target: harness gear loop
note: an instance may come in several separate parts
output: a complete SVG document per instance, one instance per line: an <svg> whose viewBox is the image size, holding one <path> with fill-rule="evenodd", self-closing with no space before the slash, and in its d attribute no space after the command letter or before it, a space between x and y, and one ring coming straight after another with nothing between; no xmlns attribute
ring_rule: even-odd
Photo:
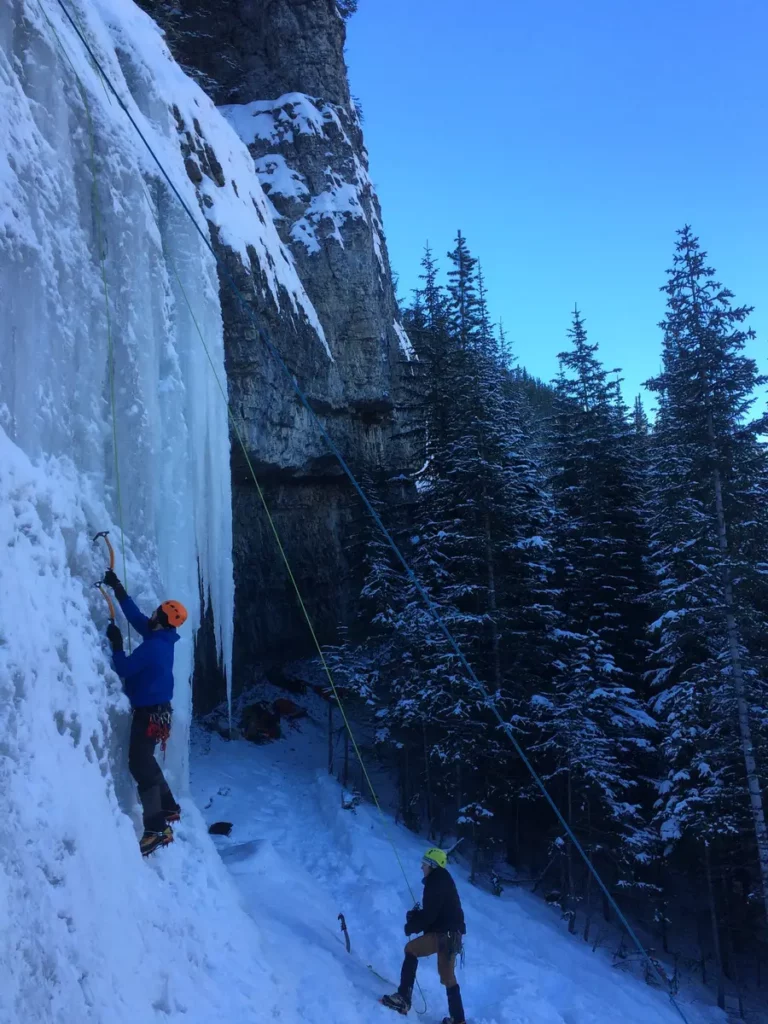
<svg viewBox="0 0 768 1024"><path fill-rule="evenodd" d="M163 755L165 758L167 742L170 737L172 720L172 710L170 704L156 706L155 710L150 712L146 731L146 735L151 738L160 743Z"/></svg>

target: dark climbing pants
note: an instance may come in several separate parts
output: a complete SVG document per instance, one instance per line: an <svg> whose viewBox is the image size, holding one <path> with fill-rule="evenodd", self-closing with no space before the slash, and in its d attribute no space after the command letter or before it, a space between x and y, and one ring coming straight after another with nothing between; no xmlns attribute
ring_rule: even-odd
<svg viewBox="0 0 768 1024"><path fill-rule="evenodd" d="M155 758L155 750L158 739L150 730L151 715L159 710L163 710L165 706L157 706L134 709L131 728L129 754L129 769L138 787L139 797L142 802L144 826L145 830L160 832L166 827L166 816L176 809L176 802L166 781L163 772Z"/></svg>
<svg viewBox="0 0 768 1024"><path fill-rule="evenodd" d="M446 987L448 1000L449 1014L457 1024L464 1024L465 1019L460 989L455 978L455 967L456 955L451 950L451 939L447 934L427 933L413 940L409 941L405 947L405 957L402 968L399 992L410 1002L418 966L418 959L437 954L437 965L441 983Z"/></svg>

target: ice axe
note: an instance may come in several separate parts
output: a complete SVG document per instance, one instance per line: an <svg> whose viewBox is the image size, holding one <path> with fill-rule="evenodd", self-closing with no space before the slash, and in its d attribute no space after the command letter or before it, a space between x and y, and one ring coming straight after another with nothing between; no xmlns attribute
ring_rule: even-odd
<svg viewBox="0 0 768 1024"><path fill-rule="evenodd" d="M351 951L351 944L349 934L346 923L345 917L343 913L338 913L338 919L340 922L341 931L343 932L345 941L346 949L349 954Z"/></svg>
<svg viewBox="0 0 768 1024"><path fill-rule="evenodd" d="M93 537L94 545L99 539L103 539L107 547L109 555L109 569L114 571L115 557L115 552L108 535L109 531L101 531ZM111 598L104 588L102 581L93 584L100 592L107 603L109 609L110 621L115 623L115 610L113 602Z"/></svg>

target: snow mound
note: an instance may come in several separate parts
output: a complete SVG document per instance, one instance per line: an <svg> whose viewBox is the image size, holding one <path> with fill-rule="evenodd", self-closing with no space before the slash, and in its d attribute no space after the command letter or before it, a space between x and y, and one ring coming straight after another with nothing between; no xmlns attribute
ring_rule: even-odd
<svg viewBox="0 0 768 1024"><path fill-rule="evenodd" d="M319 1024L359 1024L360 1020L393 1024L392 1012L376 1005L375 998L397 987L404 943L403 921L413 901L397 860L403 864L411 888L421 897L420 859L427 843L364 803L352 811L341 808L342 789L327 773L326 707L311 696L299 699L309 705L310 716L288 730L283 739L265 746L221 740L217 735L194 733L191 768L193 793L209 820L226 819L235 823L230 837L216 839L221 855L242 895L243 905L255 921L264 922L269 934L265 964L279 987L284 1019ZM679 1024L681 1019L664 993L629 973L614 968L606 948L595 951L578 937L569 937L557 911L526 891L511 889L498 898L469 884L467 870L452 864L467 919L466 964L457 974L470 1024ZM439 1021L448 1010L434 959L421 962L418 977L428 1005L425 1021ZM689 1024L721 1023L725 1018L693 989L679 998ZM353 949L347 954L337 914L344 913ZM413 1008L423 1005L417 992Z"/></svg>

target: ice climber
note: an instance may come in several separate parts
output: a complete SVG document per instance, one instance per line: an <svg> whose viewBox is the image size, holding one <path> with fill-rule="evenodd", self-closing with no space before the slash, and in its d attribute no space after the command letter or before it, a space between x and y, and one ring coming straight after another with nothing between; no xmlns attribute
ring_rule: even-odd
<svg viewBox="0 0 768 1024"><path fill-rule="evenodd" d="M410 1010L419 959L437 954L437 965L440 979L447 991L449 1016L443 1019L443 1024L466 1024L460 989L455 976L456 957L460 953L466 931L463 909L454 880L446 868L448 854L437 848L431 848L423 855L422 864L424 890L422 908L415 908L406 914L405 936L420 932L424 933L406 943L399 990L392 995L383 997L382 1003L404 1015Z"/></svg>
<svg viewBox="0 0 768 1024"><path fill-rule="evenodd" d="M112 569L105 573L104 583L111 587L129 623L142 636L143 641L131 655L125 655L123 648L123 637L117 625L112 621L106 631L113 650L113 667L123 681L123 686L133 708L128 764L130 772L137 784L143 811L144 832L140 842L141 853L145 856L174 841L171 823L180 820L180 811L155 756L156 745L160 741L163 751L170 734L172 713L174 645L179 638L176 628L185 622L188 613L179 601L164 601L148 618L141 613Z"/></svg>

